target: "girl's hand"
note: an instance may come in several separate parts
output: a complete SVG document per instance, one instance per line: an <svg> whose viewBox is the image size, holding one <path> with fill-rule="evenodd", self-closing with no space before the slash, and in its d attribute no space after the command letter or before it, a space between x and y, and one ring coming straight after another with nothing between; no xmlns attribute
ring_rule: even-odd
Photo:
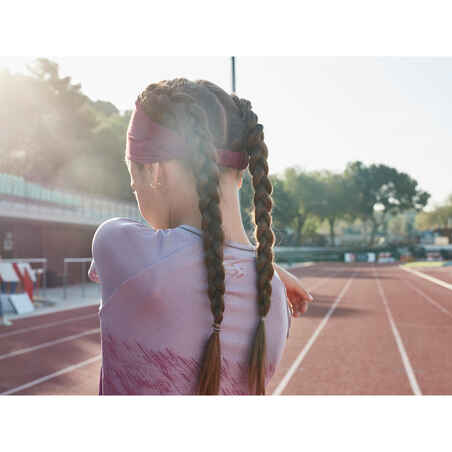
<svg viewBox="0 0 452 452"><path fill-rule="evenodd" d="M280 277L286 288L287 295L292 314L295 317L299 317L305 313L308 309L308 303L312 302L314 299L311 294L302 287L298 278L292 274L288 272L278 265L274 264L274 267Z"/></svg>

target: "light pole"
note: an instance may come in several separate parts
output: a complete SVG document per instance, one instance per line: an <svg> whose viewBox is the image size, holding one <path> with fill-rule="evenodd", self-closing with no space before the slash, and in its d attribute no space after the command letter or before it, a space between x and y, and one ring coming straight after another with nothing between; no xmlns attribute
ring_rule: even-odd
<svg viewBox="0 0 452 452"><path fill-rule="evenodd" d="M235 57L232 56L231 59L231 69L232 87L232 93L235 94L236 90L236 72Z"/></svg>

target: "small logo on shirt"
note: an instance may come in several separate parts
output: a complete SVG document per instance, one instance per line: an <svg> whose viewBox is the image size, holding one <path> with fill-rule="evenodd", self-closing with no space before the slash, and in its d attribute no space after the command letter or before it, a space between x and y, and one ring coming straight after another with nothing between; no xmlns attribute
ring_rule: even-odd
<svg viewBox="0 0 452 452"><path fill-rule="evenodd" d="M225 262L224 263L224 267L226 275L225 274L226 278L231 279L239 279L245 276L245 266L237 263Z"/></svg>

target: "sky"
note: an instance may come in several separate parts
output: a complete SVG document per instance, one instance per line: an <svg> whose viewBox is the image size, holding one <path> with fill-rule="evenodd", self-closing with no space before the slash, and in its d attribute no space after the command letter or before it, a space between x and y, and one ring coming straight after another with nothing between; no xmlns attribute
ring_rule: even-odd
<svg viewBox="0 0 452 452"><path fill-rule="evenodd" d="M308 170L326 169L342 172L349 161L360 160L367 164L380 163L392 166L416 179L421 187L432 195L428 207L441 202L452 192L452 58L414 57L240 57L236 61L237 94L250 100L262 126L268 148L270 173L281 173L286 167L295 166ZM47 55L38 55L59 63L60 76L71 76L73 83L81 83L83 92L94 100L100 99L112 102L121 110L132 109L137 95L150 83L170 78L207 79L217 84L227 91L231 92L231 74L230 57L54 57ZM7 67L13 72L29 73L25 67L37 57L0 57L0 67Z"/></svg>

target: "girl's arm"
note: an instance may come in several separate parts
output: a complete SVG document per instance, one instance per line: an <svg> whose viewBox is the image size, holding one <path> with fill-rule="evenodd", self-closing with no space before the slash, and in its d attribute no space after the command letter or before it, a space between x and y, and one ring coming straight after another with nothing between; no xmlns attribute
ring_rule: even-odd
<svg viewBox="0 0 452 452"><path fill-rule="evenodd" d="M308 303L312 302L314 299L311 294L302 287L298 278L284 269L278 265L274 263L274 267L283 283L285 285L289 303L290 303L293 313L294 317L299 317L307 311L308 307Z"/></svg>

